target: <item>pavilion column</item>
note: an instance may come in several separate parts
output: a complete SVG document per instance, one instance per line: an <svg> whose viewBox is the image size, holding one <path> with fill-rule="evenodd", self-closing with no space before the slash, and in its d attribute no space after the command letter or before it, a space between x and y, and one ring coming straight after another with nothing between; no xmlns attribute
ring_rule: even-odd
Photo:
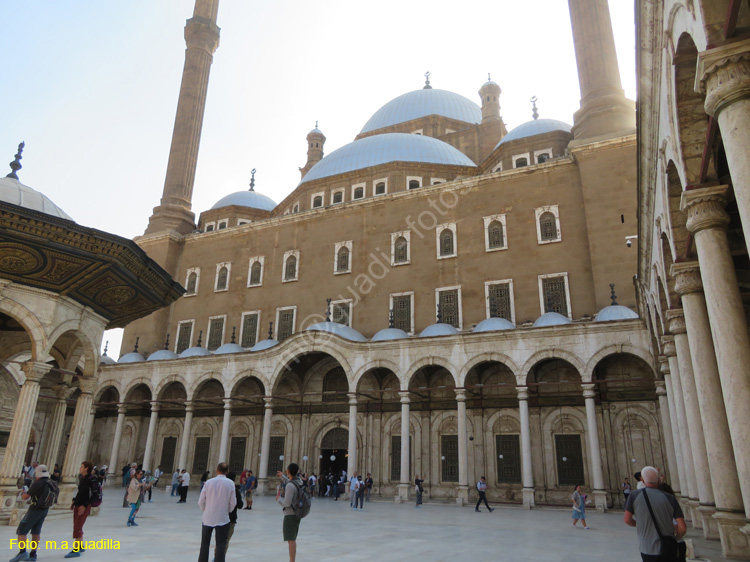
<svg viewBox="0 0 750 562"><path fill-rule="evenodd" d="M458 454L459 482L458 481L456 504L461 505L468 503L468 457L466 419L466 390L462 388L460 389L455 389L457 405Z"/></svg>
<svg viewBox="0 0 750 562"><path fill-rule="evenodd" d="M658 400L662 426L665 452L667 457L668 469L666 473L669 482L671 482L675 492L679 489L677 471L677 463L674 448L667 393L665 381L656 380L655 383Z"/></svg>
<svg viewBox="0 0 750 562"><path fill-rule="evenodd" d="M601 454L599 442L598 426L596 414L595 397L595 391L594 384L590 383L582 384L586 412L587 422L588 444L590 457L591 471L593 478L594 498L597 511L604 512L607 507L607 499L602 468Z"/></svg>
<svg viewBox="0 0 750 562"><path fill-rule="evenodd" d="M71 389L66 385L63 384L53 387L56 397L53 407L51 417L47 443L45 447L45 451L43 461L51 471L57 462L64 430L65 420L65 416L67 408L67 397L71 394Z"/></svg>
<svg viewBox="0 0 750 562"><path fill-rule="evenodd" d="M62 483L66 484L77 485L80 465L85 460L84 456L87 448L86 435L86 430L93 400L93 391L98 381L88 378L80 378L79 383L80 393L76 403L72 426L62 470Z"/></svg>
<svg viewBox="0 0 750 562"><path fill-rule="evenodd" d="M159 404L155 401L151 401L151 413L148 430L143 462L143 470L147 471L151 470L151 464L156 430L158 423Z"/></svg>
<svg viewBox="0 0 750 562"><path fill-rule="evenodd" d="M348 448L347 471L348 478L350 479L357 467L357 401L356 394L352 393L348 393L349 403L349 414L348 437ZM349 485L347 484L347 490Z"/></svg>
<svg viewBox="0 0 750 562"><path fill-rule="evenodd" d="M125 418L127 410L124 404L118 404L118 414L113 442L110 456L109 469L108 474L107 472L108 480L111 476L113 483L115 480L115 476L119 473L118 470L119 467L118 462L119 450Z"/></svg>
<svg viewBox="0 0 750 562"><path fill-rule="evenodd" d="M179 470L185 469L188 473L189 471L187 465L187 459L190 442L191 432L191 428L194 410L194 404L189 401L186 404L183 431L181 442L178 466Z"/></svg>
<svg viewBox="0 0 750 562"><path fill-rule="evenodd" d="M273 400L269 397L264 397L265 407L261 445L261 453L258 474L258 490L260 494L264 494L266 490L267 486L271 431L273 411Z"/></svg>
<svg viewBox="0 0 750 562"><path fill-rule="evenodd" d="M687 486L683 460L683 455L676 408L668 359L665 355L659 357L661 371L664 377L664 384L667 396L669 411L672 441L674 448L676 466L675 470L671 473L672 480L671 484L678 497L682 496L682 488Z"/></svg>
<svg viewBox="0 0 750 562"><path fill-rule="evenodd" d="M714 496L710 478L707 451L697 394L695 378L693 368L693 360L687 336L683 311L679 309L667 310L666 316L670 332L673 333L679 367L679 376L686 416L688 435L692 452L692 463L694 468L698 495L698 502L691 497L690 505L693 512L695 528L703 528L705 538L718 538L718 530L714 524L713 529L704 527L704 521L715 512ZM703 516L699 509L702 505L704 512Z"/></svg>
<svg viewBox="0 0 750 562"><path fill-rule="evenodd" d="M231 419L231 400L225 397L224 402L224 410L220 445L218 462L228 462L228 449L230 429Z"/></svg>
<svg viewBox="0 0 750 562"><path fill-rule="evenodd" d="M528 387L517 387L519 406L520 427L521 441L521 459L523 495L523 506L528 509L535 507L534 495L535 491L533 477L531 449L530 424L528 400Z"/></svg>
<svg viewBox="0 0 750 562"><path fill-rule="evenodd" d="M410 481L410 452L409 448L410 432L410 399L408 391L400 391L401 413L401 445L400 482L398 488L398 493L395 500L398 504L409 499Z"/></svg>

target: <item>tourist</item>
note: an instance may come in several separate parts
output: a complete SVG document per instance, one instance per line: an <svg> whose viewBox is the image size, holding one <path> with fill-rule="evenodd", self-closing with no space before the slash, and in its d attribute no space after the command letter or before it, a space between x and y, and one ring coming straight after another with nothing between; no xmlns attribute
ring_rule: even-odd
<svg viewBox="0 0 750 562"><path fill-rule="evenodd" d="M675 562L686 562L687 546L683 536L677 539L678 547L678 556ZM671 486L667 483L663 481L663 478L660 478L660 482L658 486L658 489L674 497L676 497L675 493ZM673 526L677 526L677 521L673 518Z"/></svg>
<svg viewBox="0 0 750 562"><path fill-rule="evenodd" d="M332 475L332 483L334 494L334 498L337 502L340 495L341 486L345 481L345 471L343 471L338 479Z"/></svg>
<svg viewBox="0 0 750 562"><path fill-rule="evenodd" d="M239 484L235 483L236 476L235 472L227 472L227 478L235 484L236 504L233 510L229 514L229 519L230 521L225 550L225 556L237 522L237 510L242 508L242 498ZM215 550L214 558L214 562L216 558L216 552Z"/></svg>
<svg viewBox="0 0 750 562"><path fill-rule="evenodd" d="M240 491L243 498L245 495L246 489L246 485L248 473L248 469L244 469L241 474L239 479Z"/></svg>
<svg viewBox="0 0 750 562"><path fill-rule="evenodd" d="M355 486L358 480L356 471L353 471L351 479L349 483L350 487L350 507L355 507L356 509L355 503L356 491Z"/></svg>
<svg viewBox="0 0 750 562"><path fill-rule="evenodd" d="M475 507L475 512L480 512L479 506L483 500L484 503L490 513L495 509L490 507L487 501L486 496L487 485L485 476L481 476L480 480L477 482L476 487L479 497L477 503Z"/></svg>
<svg viewBox="0 0 750 562"><path fill-rule="evenodd" d="M141 503L146 485L143 481L144 474L143 471L138 471L132 479L131 477L128 487L126 497L131 509L126 526L139 526L134 520Z"/></svg>
<svg viewBox="0 0 750 562"><path fill-rule="evenodd" d="M659 489L659 473L654 467L648 466L642 469L640 475L644 484L644 488L638 489L631 494L625 506L624 523L632 527L636 527L642 562L658 562L662 559L662 542L661 537L674 537L676 541L683 537L686 531L686 526L683 513L679 504L674 496ZM674 552L675 557L679 556L679 552ZM675 544L676 551L680 545Z"/></svg>
<svg viewBox="0 0 750 562"><path fill-rule="evenodd" d="M206 471L202 474L201 479L200 490L202 491L203 488L206 482L210 477L210 471Z"/></svg>
<svg viewBox="0 0 750 562"><path fill-rule="evenodd" d="M282 506L284 515L283 524L283 540L288 543L289 555L289 562L296 562L296 539L299 531L300 519L295 513L293 507L295 499L301 490L302 482L298 475L299 467L296 463L290 463L284 476L279 470L276 475L282 479L281 485L278 490L276 496L278 503Z"/></svg>
<svg viewBox="0 0 750 562"><path fill-rule="evenodd" d="M73 499L70 508L73 513L73 550L64 557L69 558L80 557L84 550L83 545L83 527L90 513L92 505L92 501L98 493L99 487L99 482L97 477L94 473L93 463L89 461L84 461L79 468L79 477L77 493Z"/></svg>
<svg viewBox="0 0 750 562"><path fill-rule="evenodd" d="M253 474L252 470L247 470L248 473L246 481L245 499L246 505L245 509L251 510L253 502L253 496L258 484L257 479Z"/></svg>
<svg viewBox="0 0 750 562"><path fill-rule="evenodd" d="M235 509L237 502L235 487L234 483L226 477L228 470L227 463L221 462L217 467L217 476L206 480L202 486L198 504L203 513L201 543L198 562L208 562L209 548L213 531L216 530L216 539L215 562L224 562L227 546L227 539L230 527L230 518L229 513Z"/></svg>
<svg viewBox="0 0 750 562"><path fill-rule="evenodd" d="M419 479L419 475L415 475L415 485L416 501L415 508L422 508L422 495L424 491L423 485L424 479Z"/></svg>
<svg viewBox="0 0 750 562"><path fill-rule="evenodd" d="M321 495L326 497L330 497L332 476L330 472L324 476L321 480ZM325 493L322 492L324 486L325 488Z"/></svg>
<svg viewBox="0 0 750 562"><path fill-rule="evenodd" d="M51 477L51 480L58 482L61 480L61 470L58 464L55 464L54 467Z"/></svg>
<svg viewBox="0 0 750 562"><path fill-rule="evenodd" d="M171 487L171 491L170 496L175 496L178 494L178 490L180 483L180 473L179 469L175 469L174 473L172 474Z"/></svg>
<svg viewBox="0 0 750 562"><path fill-rule="evenodd" d="M128 486L129 476L131 466L130 464L126 464L122 469L122 487L125 488Z"/></svg>
<svg viewBox="0 0 750 562"><path fill-rule="evenodd" d="M634 472L634 477L637 482L637 489L642 489L646 487L643 481L642 480L642 473L643 472L639 471L635 473Z"/></svg>
<svg viewBox="0 0 750 562"><path fill-rule="evenodd" d="M584 529L588 530L589 528L587 525L585 515L585 504L586 496L581 493L581 484L575 486L572 496L573 508L572 514L573 526L576 526L579 520L581 520Z"/></svg>
<svg viewBox="0 0 750 562"><path fill-rule="evenodd" d="M623 492L625 501L626 504L632 490L630 483L628 478L625 478L621 487L622 487Z"/></svg>
<svg viewBox="0 0 750 562"><path fill-rule="evenodd" d="M359 509L363 510L364 497L365 491L365 483L363 480L361 475L359 475L355 484L356 488L355 489L354 509L356 510L357 505L359 502Z"/></svg>
<svg viewBox="0 0 750 562"><path fill-rule="evenodd" d="M35 469L35 480L21 496L22 500L31 500L29 508L21 520L16 532L19 543L19 554L9 560L10 562L31 561L37 561L37 548L39 543L42 526L50 508L56 502L59 491L56 483L50 480L50 475L46 465L37 465ZM33 546L28 553L26 547L27 535L30 531L32 535Z"/></svg>
<svg viewBox="0 0 750 562"><path fill-rule="evenodd" d="M180 477L180 484L179 488L180 500L176 503L186 503L186 500L189 486L190 478L190 474L184 469L182 469Z"/></svg>
<svg viewBox="0 0 750 562"><path fill-rule="evenodd" d="M369 503L373 485L373 480L371 476L371 473L367 473L367 476L365 480L365 501Z"/></svg>
<svg viewBox="0 0 750 562"><path fill-rule="evenodd" d="M129 489L129 485L133 478L135 478L139 470L136 463L131 463L124 477L124 485L126 488L124 497L123 502L123 507L130 507L130 502L128 501Z"/></svg>
<svg viewBox="0 0 750 562"><path fill-rule="evenodd" d="M315 474L316 473L312 473L309 478L308 481L311 497L315 496L317 482L317 478Z"/></svg>
<svg viewBox="0 0 750 562"><path fill-rule="evenodd" d="M163 473L159 465L154 472L152 481L151 485L148 489L148 502L152 504L152 489L157 488L160 478Z"/></svg>

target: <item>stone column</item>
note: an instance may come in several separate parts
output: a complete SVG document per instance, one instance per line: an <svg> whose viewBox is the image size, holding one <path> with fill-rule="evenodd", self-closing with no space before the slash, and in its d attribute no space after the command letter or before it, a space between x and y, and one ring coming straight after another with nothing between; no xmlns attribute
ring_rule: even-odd
<svg viewBox="0 0 750 562"><path fill-rule="evenodd" d="M225 397L224 402L224 411L222 429L218 462L228 462L228 450L230 429L231 417L231 400Z"/></svg>
<svg viewBox="0 0 750 562"><path fill-rule="evenodd" d="M179 470L185 469L187 472L191 472L187 466L187 459L191 438L191 428L194 410L194 404L190 401L185 402L185 416L178 463Z"/></svg>
<svg viewBox="0 0 750 562"><path fill-rule="evenodd" d="M706 95L704 105L707 114L715 118L719 127L729 169L734 187L734 193L742 224L747 247L750 248L750 158L748 158L748 146L750 146L750 39L743 40L712 48L699 54L697 64L695 90ZM745 505L749 502L746 496Z"/></svg>
<svg viewBox="0 0 750 562"><path fill-rule="evenodd" d="M523 497L523 506L528 509L535 507L534 495L535 491L533 477L531 449L530 424L528 400L528 387L517 387L519 406L520 427L521 439L521 454Z"/></svg>
<svg viewBox="0 0 750 562"><path fill-rule="evenodd" d="M668 398L665 381L656 380L655 383L658 400L662 426L665 452L667 457L668 469L666 473L669 482L671 482L676 493L680 486L675 487L678 478L677 473L677 463L675 454L669 409Z"/></svg>
<svg viewBox="0 0 750 562"><path fill-rule="evenodd" d="M595 397L595 389L594 384L588 383L582 385L586 411L587 423L588 442L590 458L591 470L593 477L593 492L597 511L604 512L607 507L607 499L602 468L601 454L599 442L598 426L596 414Z"/></svg>
<svg viewBox="0 0 750 562"><path fill-rule="evenodd" d="M352 393L348 393L349 403L349 414L348 437L348 448L347 471L348 478L351 479L352 476L357 467L357 401L356 394ZM347 482L347 491L349 485Z"/></svg>
<svg viewBox="0 0 750 562"><path fill-rule="evenodd" d="M151 462L153 453L155 436L158 420L159 404L155 401L151 401L151 413L148 430L143 462L143 470L146 471L151 470Z"/></svg>
<svg viewBox="0 0 750 562"><path fill-rule="evenodd" d="M717 514L710 513L701 506L700 510L704 525L704 534L709 538L721 538L724 556L739 556L742 551L738 546L744 535L737 534L737 525L743 518L743 508L741 490L719 374L698 262L676 264L672 265L672 275L675 279L675 289L682 301L694 371L701 374L695 380L708 458L709 473L713 486Z"/></svg>
<svg viewBox="0 0 750 562"><path fill-rule="evenodd" d="M83 461L87 445L85 433L93 400L93 391L98 381L88 378L79 378L79 385L80 393L76 403L75 411L62 471L62 483L66 484L77 485L80 466Z"/></svg>
<svg viewBox="0 0 750 562"><path fill-rule="evenodd" d="M466 391L462 387L461 389L455 389L457 404L457 412L458 448L459 480L457 488L457 494L456 503L461 506L468 503L468 456L467 441L466 418Z"/></svg>
<svg viewBox="0 0 750 562"><path fill-rule="evenodd" d="M401 471L400 478L400 482L398 486L398 493L395 500L398 504L408 500L409 496L410 482L410 457L409 453L410 425L410 399L408 391L400 391L401 413L401 462L400 467ZM392 450L392 454L396 454Z"/></svg>
<svg viewBox="0 0 750 562"><path fill-rule="evenodd" d="M678 497L682 496L682 488L687 486L683 460L683 454L676 406L673 394L673 388L669 366L668 356L662 355L659 358L661 372L663 373L667 397L674 450L675 455L676 467L672 474L672 486Z"/></svg>
<svg viewBox="0 0 750 562"><path fill-rule="evenodd" d="M262 435L261 448L261 454L258 475L258 490L260 494L264 494L267 487L268 469L270 450L270 444L273 409L273 400L269 397L264 397L265 408Z"/></svg>
<svg viewBox="0 0 750 562"><path fill-rule="evenodd" d="M680 382L685 409L688 432L692 453L692 463L694 468L698 495L698 502L691 497L690 506L693 512L695 527L703 529L706 538L718 538L718 530L714 525L712 530L704 526L704 520L715 512L714 496L709 473L708 459L700 410L698 403L696 386L690 347L687 337L683 311L679 309L667 310L666 316L669 328L674 337L679 371ZM702 505L707 514L702 517L699 509ZM700 527L696 524L700 520Z"/></svg>
<svg viewBox="0 0 750 562"><path fill-rule="evenodd" d="M118 404L118 414L113 442L110 457L108 476L108 481L119 482L116 478L119 473L119 466L118 462L119 452L119 448L126 414L127 410L124 404Z"/></svg>
<svg viewBox="0 0 750 562"><path fill-rule="evenodd" d="M44 457L41 461L45 463L51 471L53 469L58 457L62 440L65 422L65 416L67 408L67 400L72 390L66 385L62 384L53 387L56 397L52 411L48 436Z"/></svg>

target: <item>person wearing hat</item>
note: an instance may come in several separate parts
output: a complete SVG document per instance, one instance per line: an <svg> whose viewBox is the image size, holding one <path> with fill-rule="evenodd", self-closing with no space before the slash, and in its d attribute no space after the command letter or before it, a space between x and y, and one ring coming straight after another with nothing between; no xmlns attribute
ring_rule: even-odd
<svg viewBox="0 0 750 562"><path fill-rule="evenodd" d="M43 503L51 492L56 496L52 498L54 502L59 491L55 483L50 481L50 474L46 465L39 464L36 468L34 481L22 495L23 500L32 500L29 508L19 524L16 532L20 545L23 545L18 554L10 560L10 562L37 561L37 548L39 543L42 526L50 508L43 506ZM27 535L30 531L32 535L32 544L29 552L27 552Z"/></svg>

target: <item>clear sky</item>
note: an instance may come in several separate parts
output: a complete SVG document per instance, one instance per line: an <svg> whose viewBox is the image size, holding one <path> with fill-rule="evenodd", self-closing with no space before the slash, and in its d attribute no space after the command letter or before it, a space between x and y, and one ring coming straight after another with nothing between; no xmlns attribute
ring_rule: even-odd
<svg viewBox="0 0 750 562"><path fill-rule="evenodd" d="M317 120L326 138L326 154L353 140L369 117L392 98L424 86L424 73L430 70L432 87L454 91L478 103L478 90L490 74L501 87L501 113L509 130L531 118L530 98L537 95L540 116L571 122L580 97L567 1L387 0L371 3L338 0L253 2L246 0L220 0L218 18L222 38L212 66L193 199L196 216L226 194L247 188L251 169L256 167L256 190L279 202L297 186L306 157L306 136ZM20 181L44 193L79 223L130 238L142 234L162 191L184 58L183 24L192 14L194 0L30 0L3 3L4 21L0 44L5 61L0 76L0 167L11 161L19 141L26 141ZM609 0L623 86L628 97L635 100L634 0ZM120 332L107 334L111 356L118 357Z"/></svg>

